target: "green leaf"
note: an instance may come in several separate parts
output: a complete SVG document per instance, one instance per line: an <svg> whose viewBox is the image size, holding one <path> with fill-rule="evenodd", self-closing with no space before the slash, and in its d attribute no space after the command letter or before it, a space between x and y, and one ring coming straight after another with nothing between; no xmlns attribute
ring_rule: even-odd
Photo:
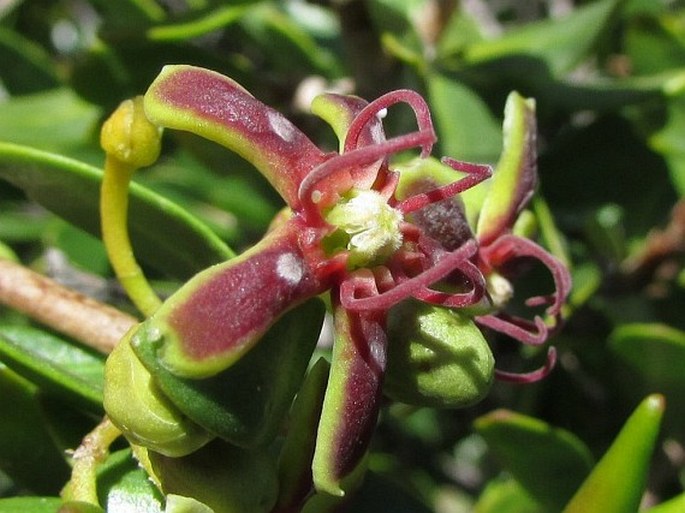
<svg viewBox="0 0 685 513"><path fill-rule="evenodd" d="M664 324L656 323L632 323L619 326L610 334L609 347L623 365L623 376L636 401L645 394L657 391L664 395L669 406L669 411L664 420L664 430L672 436L682 437L685 420L685 403L682 392L685 387L685 375L682 370L685 359L685 332Z"/></svg>
<svg viewBox="0 0 685 513"><path fill-rule="evenodd" d="M37 401L37 388L33 385L0 363L0 462L3 472L35 494L56 495L68 478L70 471L63 454L51 441L51 436Z"/></svg>
<svg viewBox="0 0 685 513"><path fill-rule="evenodd" d="M523 54L540 59L545 63L554 76L558 76L569 71L590 54L599 39L610 27L612 18L617 12L624 0L601 0L577 9L563 18L531 23L517 29L512 30L499 38L473 44L465 51L465 60L472 64L500 58L516 54Z"/></svg>
<svg viewBox="0 0 685 513"><path fill-rule="evenodd" d="M671 180L676 191L682 196L685 192L685 143L682 136L685 130L685 93L671 99L667 104L667 109L668 115L667 120L663 127L649 138L649 143L652 149L661 154L667 162L669 168Z"/></svg>
<svg viewBox="0 0 685 513"><path fill-rule="evenodd" d="M0 141L37 147L46 151L69 152L84 146L90 142L94 128L100 115L99 109L85 102L67 88L62 88L13 98L0 104Z"/></svg>
<svg viewBox="0 0 685 513"><path fill-rule="evenodd" d="M165 494L170 493L194 498L210 507L217 513L266 513L271 510L275 502L278 489L276 467L273 457L268 448L263 447L255 450L245 450L218 440L189 455L177 459L150 452L149 456L153 471L158 479Z"/></svg>
<svg viewBox="0 0 685 513"><path fill-rule="evenodd" d="M3 71L2 78L2 84L13 94L28 94L55 87L59 85L55 67L46 51L32 41L17 32L9 30L4 27L0 27L0 59Z"/></svg>
<svg viewBox="0 0 685 513"><path fill-rule="evenodd" d="M162 197L134 183L130 190L130 211L129 216L130 234L136 255L151 266L178 279L186 279L208 266L232 257L234 253L203 224L184 210ZM102 174L101 170L75 160L23 146L0 142L0 177L25 191L29 197L73 224L99 237L99 190Z"/></svg>
<svg viewBox="0 0 685 513"><path fill-rule="evenodd" d="M131 456L129 448L112 453L98 470L98 487L100 503L108 513L163 513L161 494L153 484L148 475Z"/></svg>
<svg viewBox="0 0 685 513"><path fill-rule="evenodd" d="M300 386L321 327L324 310L322 303L314 299L287 313L239 360L223 372L206 379L186 379L176 376L160 364L154 344L142 344L136 348L140 360L148 367L162 390L177 407L192 420L210 432L240 446L252 447L270 442L276 434L297 390Z"/></svg>
<svg viewBox="0 0 685 513"><path fill-rule="evenodd" d="M12 498L0 499L0 513L56 513L62 502L61 498L55 497L14 497Z"/></svg>
<svg viewBox="0 0 685 513"><path fill-rule="evenodd" d="M503 479L491 480L487 485L481 494L474 508L473 513L544 513L547 511L529 495L517 481L509 478L510 479Z"/></svg>
<svg viewBox="0 0 685 513"><path fill-rule="evenodd" d="M612 444L565 508L562 513L635 513L639 509L651 458L665 407L665 402L662 396L654 394L643 400L627 421Z"/></svg>
<svg viewBox="0 0 685 513"><path fill-rule="evenodd" d="M668 30L669 21L675 29L682 21L677 18L682 17L681 13L673 13L670 18L666 15L660 17L655 13L650 16L644 14L632 17L626 27L624 39L624 51L630 62L631 73L639 75L658 73L665 70L682 68L685 64L685 48L677 36L682 32L682 28L677 28L673 31Z"/></svg>
<svg viewBox="0 0 685 513"><path fill-rule="evenodd" d="M462 83L443 74L431 73L426 77L429 101L434 118L440 146L443 154L460 160L489 163L497 162L502 146L502 134L501 123L492 114L482 99L471 89ZM474 223L488 189L485 183L461 193L465 200L469 222Z"/></svg>
<svg viewBox="0 0 685 513"><path fill-rule="evenodd" d="M494 162L498 159L502 146L502 135L501 122L494 117L483 100L472 90L462 83L443 74L431 73L426 77L429 101L435 122L442 153L457 159L478 162Z"/></svg>
<svg viewBox="0 0 685 513"><path fill-rule="evenodd" d="M0 358L17 372L38 385L44 390L66 398L97 413L101 412L104 363L102 357L48 333L28 326L0 326Z"/></svg>
<svg viewBox="0 0 685 513"><path fill-rule="evenodd" d="M685 332L676 329L664 324L647 323L643 324L627 324L620 326L612 333L609 343L614 352L651 383L659 385L670 384L681 387L685 387L685 374L683 370L683 363L685 359Z"/></svg>
<svg viewBox="0 0 685 513"><path fill-rule="evenodd" d="M263 2L261 6L252 9L241 21L244 28L249 35L255 39L259 46L268 49L264 54L264 58L267 62L266 67L270 73L284 73L288 75L298 74L303 76L314 73L329 76L339 75L338 64L333 55L325 47L318 45L316 40L302 28L300 20L295 20L289 17L278 8L270 3Z"/></svg>
<svg viewBox="0 0 685 513"><path fill-rule="evenodd" d="M208 12L195 13L191 12L190 16L180 19L176 19L172 23L153 26L147 32L148 39L155 41L168 41L185 40L201 36L211 32L216 31L226 26L236 22L246 14L247 10L246 6L240 5L230 5L226 6L222 6Z"/></svg>
<svg viewBox="0 0 685 513"><path fill-rule="evenodd" d="M490 449L502 464L531 496L543 505L557 511L567 502L579 485L591 470L593 460L589 449L572 434L559 428L555 428L540 420L507 410L498 410L477 419L474 426L486 441Z"/></svg>
<svg viewBox="0 0 685 513"><path fill-rule="evenodd" d="M682 513L685 509L685 493L681 493L681 494L671 499L649 509L643 513Z"/></svg>
<svg viewBox="0 0 685 513"><path fill-rule="evenodd" d="M293 508L303 500L311 491L311 464L314 452L316 435L330 368L328 361L321 357L310 369L295 399L290 412L289 421L289 428L279 455L278 467L279 483L279 491L277 503L277 510Z"/></svg>

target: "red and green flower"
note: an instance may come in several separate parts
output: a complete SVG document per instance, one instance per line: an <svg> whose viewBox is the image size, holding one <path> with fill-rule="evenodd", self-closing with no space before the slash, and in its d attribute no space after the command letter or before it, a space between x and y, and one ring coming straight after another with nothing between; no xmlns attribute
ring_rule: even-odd
<svg viewBox="0 0 685 513"><path fill-rule="evenodd" d="M334 342L330 372L313 450L312 480L315 490L342 496L342 481L362 463L378 416L386 370L406 368L401 365L388 365L388 357L395 358L393 337L414 339L441 331L435 325L418 334L388 329L392 312L421 321L408 325L443 324L444 315L454 316L455 322L447 320L449 344L459 345L462 331L464 340L480 340L485 332L496 331L526 344L543 345L560 324L562 307L570 290L570 274L561 262L515 229L515 224L534 192L537 180L534 104L513 93L508 100L505 125L505 151L494 173L488 166L444 158L440 162L429 156L436 140L427 103L418 93L407 90L392 91L369 103L354 96L323 94L315 99L311 109L331 125L340 141L339 151L323 151L280 113L262 104L233 80L214 72L190 66L166 66L145 95L145 115L157 126L191 132L230 148L255 166L283 198L288 207L260 242L240 256L206 270L190 280L131 335L131 345L152 373L162 371L185 383L213 379L247 357L282 316L313 298L327 293L334 322ZM533 313L528 317L510 313L510 305L520 302L513 281L520 262L533 260L545 266L553 278L554 291L522 302ZM414 111L416 130L388 138L384 130L384 113L396 104L406 104ZM546 362L539 370L523 374L495 371L503 379L526 382L543 377L554 365L555 351L550 348ZM313 347L303 343L304 356L295 373L302 377ZM464 193L475 187L487 189L484 202ZM486 375L493 369L485 361L483 371ZM404 380L395 370L392 382ZM418 156L405 156L413 148Z"/></svg>

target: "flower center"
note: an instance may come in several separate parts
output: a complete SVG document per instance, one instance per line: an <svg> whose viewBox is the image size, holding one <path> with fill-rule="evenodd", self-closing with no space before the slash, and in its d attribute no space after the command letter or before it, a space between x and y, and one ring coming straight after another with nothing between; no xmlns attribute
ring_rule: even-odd
<svg viewBox="0 0 685 513"><path fill-rule="evenodd" d="M372 190L352 190L347 197L333 207L325 217L326 221L337 228L328 238L327 244L330 251L334 252L341 249L349 251L348 266L352 268L365 267L381 263L399 248L402 243L402 234L400 230L400 224L403 219L402 213L388 205L387 200L378 193Z"/></svg>

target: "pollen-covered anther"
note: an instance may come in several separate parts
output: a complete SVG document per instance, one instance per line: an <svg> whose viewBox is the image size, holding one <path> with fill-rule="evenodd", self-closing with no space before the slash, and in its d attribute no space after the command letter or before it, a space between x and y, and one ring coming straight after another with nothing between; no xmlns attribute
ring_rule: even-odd
<svg viewBox="0 0 685 513"><path fill-rule="evenodd" d="M380 262L399 249L402 243L402 233L400 226L403 220L402 214L390 206L380 194L372 190L353 192L350 199L339 203L326 215L326 221L349 236L345 249L350 253L350 264L354 266L364 266Z"/></svg>
<svg viewBox="0 0 685 513"><path fill-rule="evenodd" d="M514 295L514 289L510 281L499 274L495 273L491 273L486 279L488 294L489 292L494 308L499 309L504 307Z"/></svg>

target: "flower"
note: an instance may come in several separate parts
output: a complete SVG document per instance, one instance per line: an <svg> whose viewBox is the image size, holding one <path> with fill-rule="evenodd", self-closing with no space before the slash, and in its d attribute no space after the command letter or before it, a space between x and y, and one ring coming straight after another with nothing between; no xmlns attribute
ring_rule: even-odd
<svg viewBox="0 0 685 513"><path fill-rule="evenodd" d="M313 458L313 481L317 490L340 496L344 493L341 483L362 461L377 418L387 357L387 320L390 309L409 298L466 313L478 324L529 344L545 343L551 329L539 315L531 321L504 312L514 288L505 277L508 265L521 258L536 258L550 270L556 286L553 295L528 299L529 306L548 305L547 313L555 325L571 284L567 269L555 258L528 239L511 233L514 222L533 193L536 178L532 105L517 96L509 103L524 113L522 125L509 129L509 146L520 153L504 162L512 168L495 176L486 200L480 207L476 223L467 221L468 206L460 195L492 176L490 167L444 158L439 166L430 156L435 137L427 104L418 93L407 90L392 91L369 103L357 97L327 94L315 98L311 109L331 124L342 143L339 152L323 152L281 114L259 102L233 80L212 71L189 66L166 66L145 95L145 113L155 125L189 131L228 147L253 164L280 194L290 209L256 245L238 257L200 273L163 304L130 341L134 349L152 344L159 363L173 374L191 380L214 376L239 360L286 311L328 290L334 318L335 338L331 368ZM408 104L415 114L417 130L387 139L382 120L387 109L398 103ZM551 350L545 367L526 376L499 372L502 378L523 381L538 379L549 370L555 357ZM419 147L419 157L392 170L390 156Z"/></svg>

